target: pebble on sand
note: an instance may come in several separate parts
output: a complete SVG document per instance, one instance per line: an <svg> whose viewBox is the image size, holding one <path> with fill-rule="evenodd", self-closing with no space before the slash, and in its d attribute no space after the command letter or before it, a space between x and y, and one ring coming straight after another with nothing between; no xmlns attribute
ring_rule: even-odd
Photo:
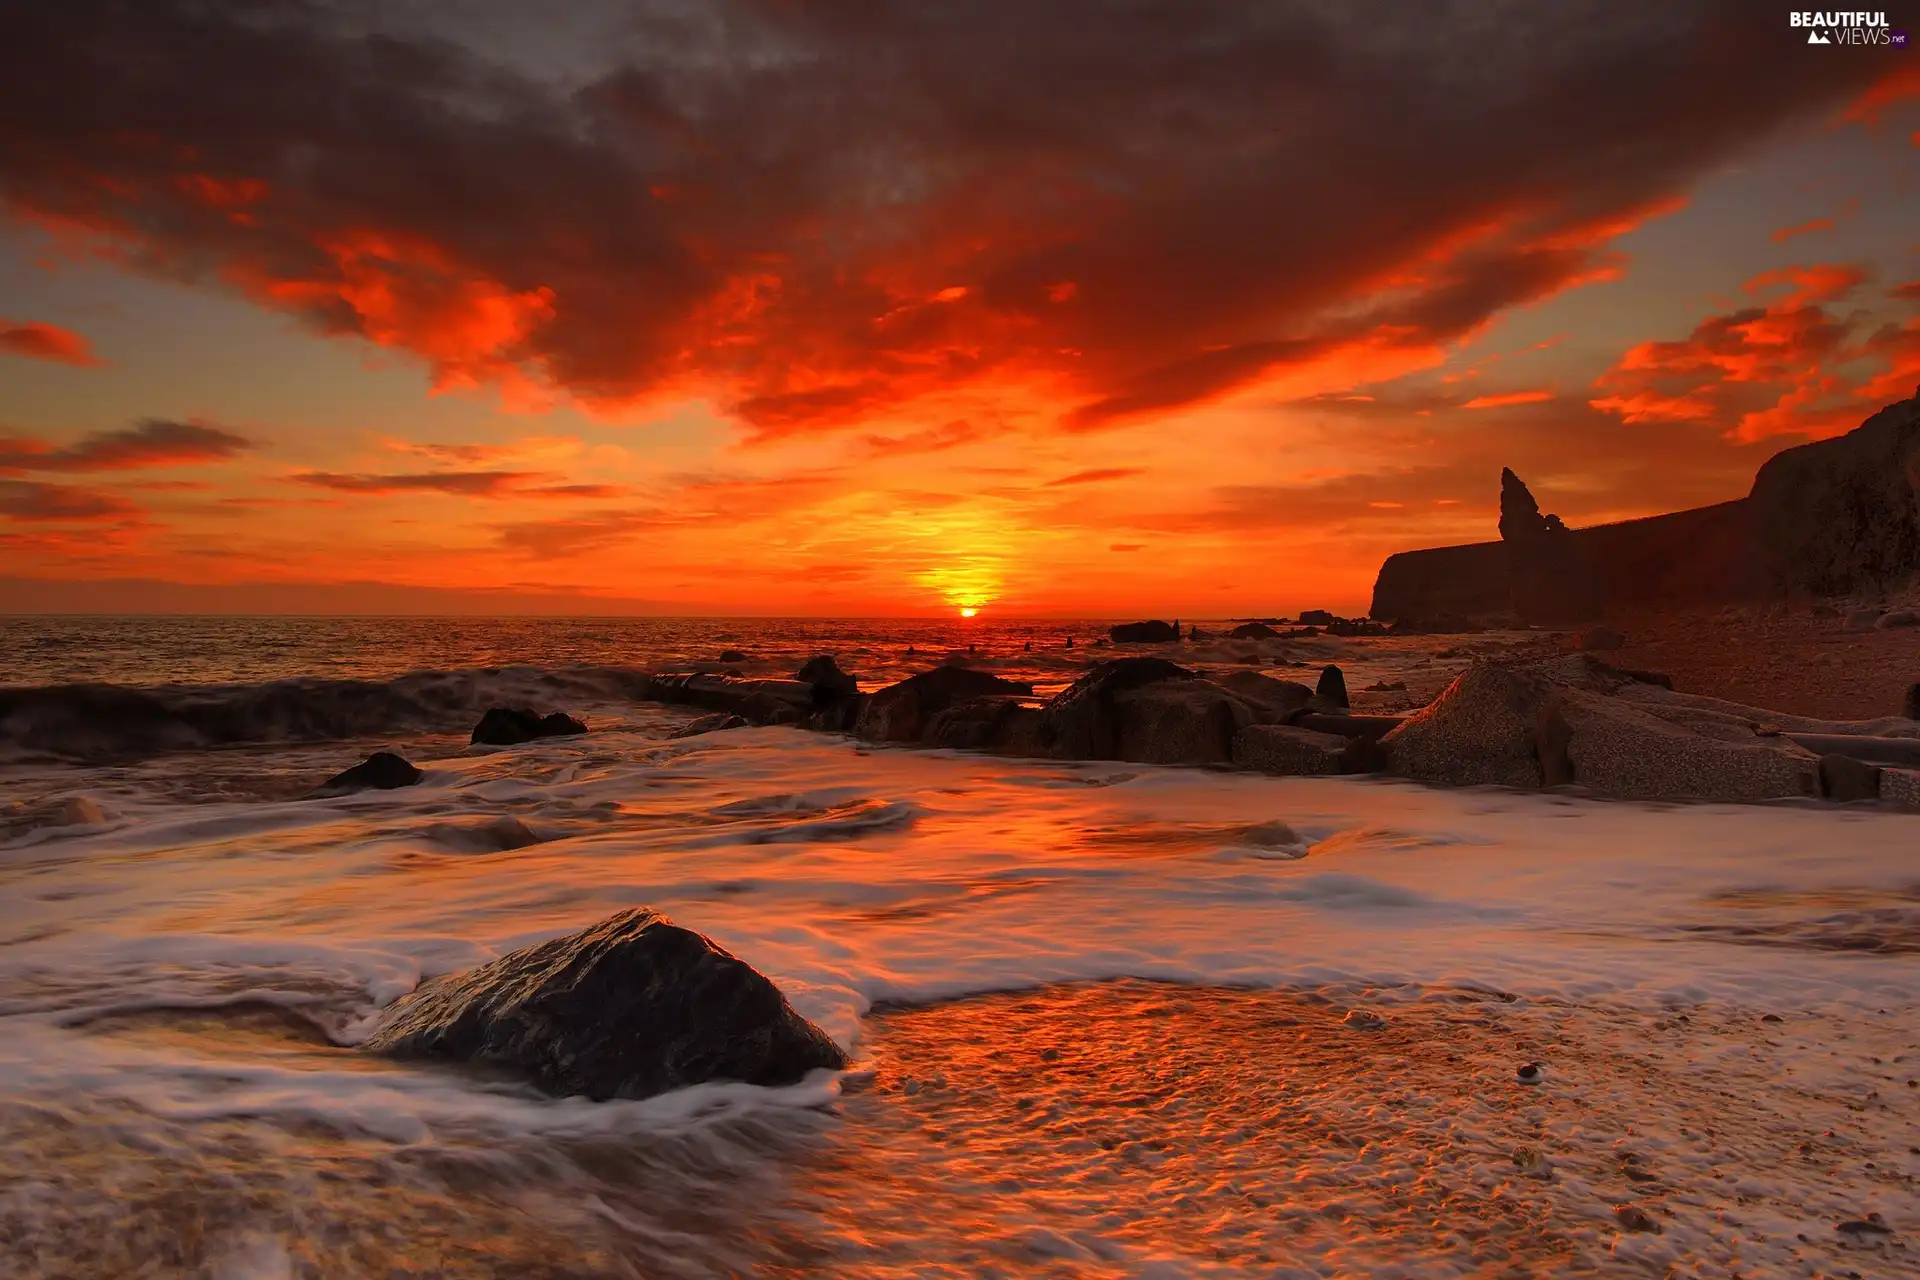
<svg viewBox="0 0 1920 1280"><path fill-rule="evenodd" d="M1620 1204L1613 1207L1614 1217L1627 1232L1651 1233L1659 1234L1661 1229L1658 1223L1648 1214L1637 1206L1629 1204Z"/></svg>

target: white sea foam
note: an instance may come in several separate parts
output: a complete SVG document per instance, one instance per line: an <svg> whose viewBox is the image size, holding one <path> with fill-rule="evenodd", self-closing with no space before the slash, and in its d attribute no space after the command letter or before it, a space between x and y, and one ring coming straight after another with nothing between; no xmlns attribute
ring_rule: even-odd
<svg viewBox="0 0 1920 1280"><path fill-rule="evenodd" d="M1799 807L1651 806L1340 779L1279 780L1205 771L1010 761L951 753L879 750L788 729L749 729L664 744L644 725L504 751L459 752L433 761L419 787L333 799L182 803L165 787L119 777L106 823L49 841L37 831L0 846L0 1102L128 1104L168 1125L312 1122L382 1143L429 1147L496 1136L666 1132L751 1109L809 1107L835 1094L828 1078L782 1092L719 1085L641 1104L553 1101L451 1072L371 1063L352 1050L380 1006L428 975L458 969L640 904L707 933L776 979L796 1006L860 1055L862 1017L876 1002L919 1002L1051 983L1124 977L1301 990L1394 1013L1446 992L1498 992L1508 1007L1820 1017L1883 1026L1880 1009L1910 1020L1920 988L1920 817ZM335 1041L294 1052L102 1032L103 1020L136 1012L258 1006L296 1010ZM1850 1088L1848 1071L1810 1043L1782 1050L1782 1072ZM1070 1260L1093 1244L1061 1233L1024 1238L1033 1256ZM274 1266L271 1240L234 1254ZM172 768L219 767L216 757L180 756ZM1122 1269L1147 1274L1147 1256L1133 1251Z"/></svg>

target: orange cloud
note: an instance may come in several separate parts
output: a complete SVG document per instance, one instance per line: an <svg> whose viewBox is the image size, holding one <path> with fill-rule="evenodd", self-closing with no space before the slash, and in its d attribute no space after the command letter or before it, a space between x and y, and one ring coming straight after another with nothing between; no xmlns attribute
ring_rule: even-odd
<svg viewBox="0 0 1920 1280"><path fill-rule="evenodd" d="M1084 470L1060 477L1046 482L1047 487L1070 486L1118 480L1144 474L1143 469L1135 467L1110 467Z"/></svg>
<svg viewBox="0 0 1920 1280"><path fill-rule="evenodd" d="M1788 295L1770 304L1709 317L1685 340L1644 342L1630 349L1596 381L1592 406L1630 423L1696 422L1720 424L1730 439L1752 442L1787 433L1823 438L1857 426L1865 410L1888 398L1903 397L1919 360L1912 341L1913 324L1880 327L1862 339L1861 330L1871 322L1864 313L1836 316L1822 304L1849 298L1868 278L1866 270L1854 265L1825 265L1774 270L1748 280L1745 290L1758 294L1785 287Z"/></svg>
<svg viewBox="0 0 1920 1280"><path fill-rule="evenodd" d="M1470 410L1507 407L1545 402L1554 399L1554 392L1543 390L1532 390L1476 397L1465 402L1461 407Z"/></svg>
<svg viewBox="0 0 1920 1280"><path fill-rule="evenodd" d="M620 496L627 492L623 487L599 484L545 483L559 479L555 473L499 470L470 470L417 473L342 473L319 471L298 472L283 478L288 482L357 495L386 496L409 493L434 492L453 496L491 498L603 498Z"/></svg>
<svg viewBox="0 0 1920 1280"><path fill-rule="evenodd" d="M1833 230L1836 224L1834 219L1824 217L1812 219L1803 223L1777 229L1771 233L1771 239L1775 244L1784 243L1794 238L1813 233Z"/></svg>
<svg viewBox="0 0 1920 1280"><path fill-rule="evenodd" d="M104 363L93 355L87 339L78 333L49 324L34 322L16 322L0 320L0 350L17 355L83 367L93 367Z"/></svg>

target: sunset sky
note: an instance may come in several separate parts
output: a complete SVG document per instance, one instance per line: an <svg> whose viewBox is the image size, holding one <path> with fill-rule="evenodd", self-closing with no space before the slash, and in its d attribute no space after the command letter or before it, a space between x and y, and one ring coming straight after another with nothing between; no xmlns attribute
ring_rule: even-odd
<svg viewBox="0 0 1920 1280"><path fill-rule="evenodd" d="M1735 498L1772 451L1847 429L1920 383L1920 49L1807 44L1785 8L1751 3L1353 5L1155 0L684 0L174 3L18 0L0 14L0 609L767 614L1237 615L1365 606L1380 559L1397 549L1492 538L1503 464L1574 525Z"/></svg>

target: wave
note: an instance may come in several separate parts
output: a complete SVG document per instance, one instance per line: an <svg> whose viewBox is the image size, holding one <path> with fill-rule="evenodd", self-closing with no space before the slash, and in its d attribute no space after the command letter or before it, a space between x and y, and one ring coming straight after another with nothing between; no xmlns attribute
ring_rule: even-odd
<svg viewBox="0 0 1920 1280"><path fill-rule="evenodd" d="M571 664L552 668L527 666L419 671L385 681L297 678L246 684L138 688L108 684L70 684L0 689L0 749L87 763L118 762L173 751L237 744L327 741L401 732L467 731L476 715L493 705L518 702L550 707L633 700L645 695L647 674L635 668Z"/></svg>

